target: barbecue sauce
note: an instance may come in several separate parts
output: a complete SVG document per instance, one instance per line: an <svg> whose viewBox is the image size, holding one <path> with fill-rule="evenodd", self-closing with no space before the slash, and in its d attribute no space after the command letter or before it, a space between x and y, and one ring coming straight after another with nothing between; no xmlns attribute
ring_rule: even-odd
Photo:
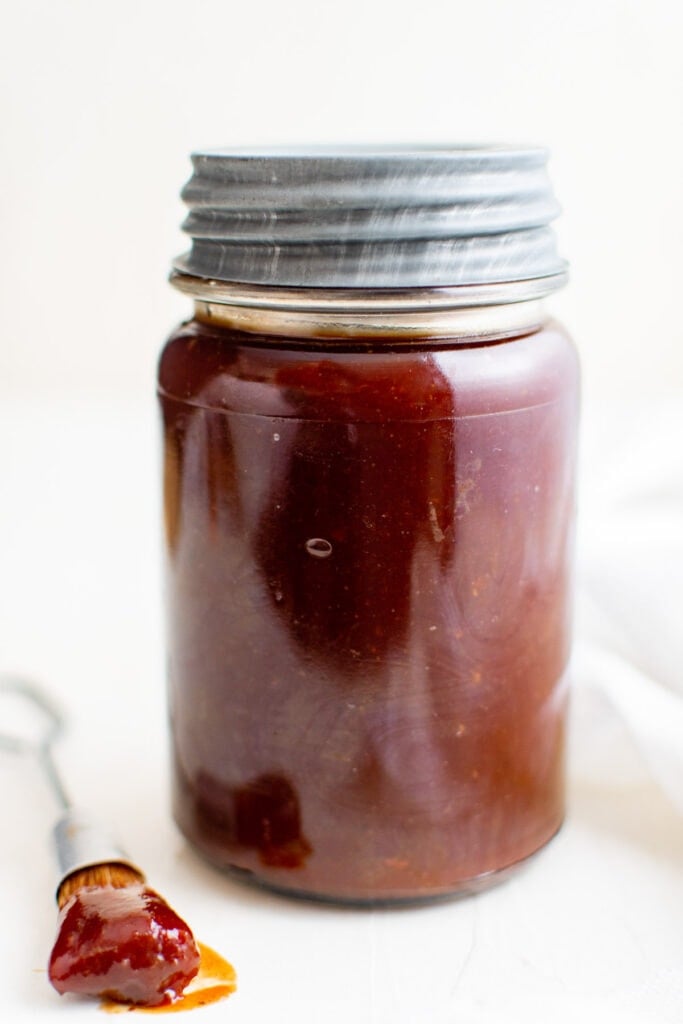
<svg viewBox="0 0 683 1024"><path fill-rule="evenodd" d="M172 335L160 362L159 387L164 429L170 687L176 820L188 838L213 862L283 891L353 902L420 899L479 888L545 845L562 823L571 554L574 506L573 477L578 374L573 345L553 323L506 339L440 339L393 347L386 339L276 338L194 320Z"/></svg>
<svg viewBox="0 0 683 1024"><path fill-rule="evenodd" d="M155 892L141 884L124 887L88 887L77 890L60 910L57 938L49 962L49 979L58 992L107 997L120 1002L152 1006L170 1003L177 999L199 969L200 954L189 927Z"/></svg>

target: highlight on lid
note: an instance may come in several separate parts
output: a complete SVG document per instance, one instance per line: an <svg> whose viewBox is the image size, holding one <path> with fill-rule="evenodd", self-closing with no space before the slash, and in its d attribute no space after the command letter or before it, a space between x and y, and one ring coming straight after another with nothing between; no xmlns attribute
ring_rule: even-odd
<svg viewBox="0 0 683 1024"><path fill-rule="evenodd" d="M184 227L192 242L191 251L173 263L177 271L202 278L256 284L334 288L390 288L455 286L547 278L549 291L560 285L567 266L559 256L550 224L560 211L547 174L547 151L532 147L357 148L268 151L207 151L193 154L193 175L182 192L189 211Z"/></svg>

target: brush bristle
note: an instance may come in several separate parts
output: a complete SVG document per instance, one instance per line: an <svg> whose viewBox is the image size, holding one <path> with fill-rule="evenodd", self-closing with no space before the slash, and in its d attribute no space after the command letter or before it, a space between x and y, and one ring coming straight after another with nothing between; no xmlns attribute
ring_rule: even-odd
<svg viewBox="0 0 683 1024"><path fill-rule="evenodd" d="M105 863L82 869L75 872L65 878L60 885L57 896L58 905L60 910L77 891L89 887L104 887L123 888L145 882L145 877L141 872L129 865L114 863Z"/></svg>

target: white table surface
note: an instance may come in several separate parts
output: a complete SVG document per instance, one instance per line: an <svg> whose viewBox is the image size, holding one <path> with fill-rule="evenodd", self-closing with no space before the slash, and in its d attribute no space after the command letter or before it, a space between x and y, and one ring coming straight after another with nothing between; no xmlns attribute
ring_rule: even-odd
<svg viewBox="0 0 683 1024"><path fill-rule="evenodd" d="M616 719L601 726L599 754L610 761L606 772L582 748L596 742L584 732L587 703L577 701L568 822L558 838L516 879L488 893L449 904L409 910L346 910L290 901L245 887L209 869L191 852L170 821L161 608L158 454L154 408L105 399L55 403L47 399L4 400L0 414L0 669L21 672L46 684L69 713L69 733L59 747L59 760L72 794L110 824L157 888L191 924L197 937L222 953L237 966L239 989L229 1000L193 1012L192 1020L222 1019L227 1024L264 1024L272 1020L310 1024L482 1024L610 1021L679 1024L683 1019L683 819L650 777L637 749ZM54 871L48 833L57 809L34 764L0 751L0 796L4 810L0 846L0 1020L12 1023L101 1019L97 1004L58 997L47 982L45 966L55 931Z"/></svg>

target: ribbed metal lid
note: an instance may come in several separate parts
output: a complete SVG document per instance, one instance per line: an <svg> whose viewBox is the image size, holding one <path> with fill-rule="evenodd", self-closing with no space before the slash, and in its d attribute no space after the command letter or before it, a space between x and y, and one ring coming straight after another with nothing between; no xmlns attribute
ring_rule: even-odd
<svg viewBox="0 0 683 1024"><path fill-rule="evenodd" d="M546 169L547 151L542 148L458 146L439 148L363 148L247 151L225 150L198 152L192 158L194 173L182 192L190 212L182 228L192 237L191 251L174 262L176 271L205 279L276 286L336 288L389 288L454 286L548 279L548 291L562 283L567 264L557 255L554 235L549 225L559 212Z"/></svg>

